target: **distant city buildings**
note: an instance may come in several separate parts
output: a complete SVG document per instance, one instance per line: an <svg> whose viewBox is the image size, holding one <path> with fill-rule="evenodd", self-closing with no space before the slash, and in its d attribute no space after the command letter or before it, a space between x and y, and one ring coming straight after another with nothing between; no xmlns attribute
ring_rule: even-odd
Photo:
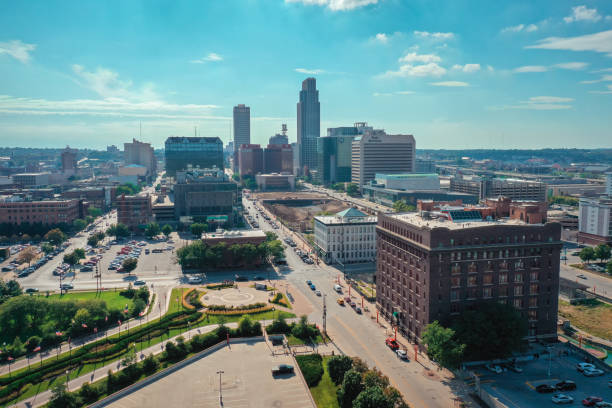
<svg viewBox="0 0 612 408"><path fill-rule="evenodd" d="M458 209L445 212L435 212L388 214L379 214L377 232L377 306L383 315L398 325L399 330L411 340L421 344L421 336L426 325L436 320L447 326L462 313L485 301L500 302L514 306L528 322L528 339L557 339L557 310L559 283L560 241L561 227L558 223L538 224L525 224L517 220L486 221L478 210Z"/></svg>
<svg viewBox="0 0 612 408"><path fill-rule="evenodd" d="M224 169L223 150L223 145L221 141L218 137L177 137L173 136L166 139L165 146L165 151L166 173L170 176L174 176L179 171L188 169L189 167L202 169L216 167L219 169Z"/></svg>
<svg viewBox="0 0 612 408"><path fill-rule="evenodd" d="M262 191L295 191L295 175L291 174L292 173L286 174L272 173L270 174L257 174L255 177L258 189Z"/></svg>
<svg viewBox="0 0 612 408"><path fill-rule="evenodd" d="M337 263L341 264L371 262L376 259L376 233L377 217L368 215L354 208L350 208L331 216L314 216L314 238L315 250L326 263L332 264Z"/></svg>
<svg viewBox="0 0 612 408"><path fill-rule="evenodd" d="M489 198L495 198L501 196L508 197L514 200L523 200L546 201L547 186L543 183L535 181L515 179L509 179L487 178L475 176L467 176L459 175L450 178L450 191L476 195L482 200Z"/></svg>
<svg viewBox="0 0 612 408"><path fill-rule="evenodd" d="M50 178L51 174L47 172L41 172L39 173L26 173L14 174L12 177L13 183L14 183L22 187L34 187L45 186L50 183Z"/></svg>
<svg viewBox="0 0 612 408"><path fill-rule="evenodd" d="M145 167L146 171L146 175L149 179L153 177L157 174L157 161L152 147L150 143L144 143L134 139L131 143L124 143L124 162L126 166L131 165L139 165Z"/></svg>
<svg viewBox="0 0 612 408"><path fill-rule="evenodd" d="M415 165L415 172L418 173L436 173L436 169L434 160L430 159L418 158L416 158Z"/></svg>
<svg viewBox="0 0 612 408"><path fill-rule="evenodd" d="M62 172L67 173L65 172L75 174L77 167L77 150L71 148L67 146L61 153L61 168Z"/></svg>
<svg viewBox="0 0 612 408"><path fill-rule="evenodd" d="M325 185L341 182L351 182L352 141L355 137L367 131L372 131L373 127L368 127L365 122L359 122L351 127L345 127L327 128L327 136L321 137L317 140L317 169L316 180Z"/></svg>
<svg viewBox="0 0 612 408"><path fill-rule="evenodd" d="M76 219L80 217L81 213L79 200L26 200L21 197L13 196L4 196L0 198L0 223L4 223L16 225L41 223L45 225L66 224L70 224Z"/></svg>
<svg viewBox="0 0 612 408"><path fill-rule="evenodd" d="M300 172L307 172L317 168L317 140L320 136L320 110L319 93L316 87L316 78L307 78L302 83L302 89L299 94L299 101L297 104L297 141L299 152L299 168Z"/></svg>
<svg viewBox="0 0 612 408"><path fill-rule="evenodd" d="M612 245L612 195L608 195L597 198L581 197L579 203L579 220L577 241L593 245L604 244Z"/></svg>
<svg viewBox="0 0 612 408"><path fill-rule="evenodd" d="M410 173L414 172L415 166L415 138L411 135L389 135L381 130L375 130L373 131L367 131L362 135L356 136L352 143L352 150L351 181L359 186L360 190L368 183L374 179L376 173L386 173L393 174Z"/></svg>
<svg viewBox="0 0 612 408"><path fill-rule="evenodd" d="M238 171L241 176L252 176L263 172L264 156L263 150L259 144L242 144L239 148L237 157L239 165Z"/></svg>
<svg viewBox="0 0 612 408"><path fill-rule="evenodd" d="M269 144L272 145L285 145L289 144L287 133L287 125L282 123L282 127L281 134L277 134L269 138Z"/></svg>
<svg viewBox="0 0 612 408"><path fill-rule="evenodd" d="M264 173L286 173L293 174L293 150L291 145L286 144L282 145L276 144L269 144L264 150L263 155L264 153L263 161Z"/></svg>
<svg viewBox="0 0 612 408"><path fill-rule="evenodd" d="M248 145L251 143L250 130L250 107L246 106L243 103L233 107L233 124L234 146L234 170L237 171L239 167L239 158L237 153L242 145Z"/></svg>

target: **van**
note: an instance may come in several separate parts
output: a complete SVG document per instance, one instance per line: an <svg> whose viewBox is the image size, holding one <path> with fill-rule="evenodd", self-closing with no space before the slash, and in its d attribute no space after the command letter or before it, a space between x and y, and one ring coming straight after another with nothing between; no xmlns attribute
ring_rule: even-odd
<svg viewBox="0 0 612 408"><path fill-rule="evenodd" d="M342 287L340 285L336 284L335 286L334 284L334 290L338 293L342 293Z"/></svg>

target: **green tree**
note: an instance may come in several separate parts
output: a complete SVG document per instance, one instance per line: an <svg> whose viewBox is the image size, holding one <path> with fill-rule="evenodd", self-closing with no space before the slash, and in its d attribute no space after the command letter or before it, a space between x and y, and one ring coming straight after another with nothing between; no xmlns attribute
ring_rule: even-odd
<svg viewBox="0 0 612 408"><path fill-rule="evenodd" d="M343 192L345 191L344 184L345 183L336 183L331 185L331 188L336 191Z"/></svg>
<svg viewBox="0 0 612 408"><path fill-rule="evenodd" d="M146 225L145 230L145 235L147 238L151 238L158 235L161 231L161 230L158 224L153 222Z"/></svg>
<svg viewBox="0 0 612 408"><path fill-rule="evenodd" d="M109 236L113 236L117 238L126 237L130 235L130 233L129 228L125 225L121 223L117 223L119 224L114 224L109 227L105 233Z"/></svg>
<svg viewBox="0 0 612 408"><path fill-rule="evenodd" d="M349 183L347 186L346 191L348 195L353 197L358 195L359 189L356 183Z"/></svg>
<svg viewBox="0 0 612 408"><path fill-rule="evenodd" d="M363 374L363 383L365 388L368 388L377 386L381 388L382 390L386 389L389 385L389 379L378 370L375 368L369 370Z"/></svg>
<svg viewBox="0 0 612 408"><path fill-rule="evenodd" d="M407 204L405 200L398 200L393 203L393 210L396 212L405 212L414 211L415 207L412 205Z"/></svg>
<svg viewBox="0 0 612 408"><path fill-rule="evenodd" d="M338 401L341 408L350 408L353 406L353 402L361 392L363 389L362 378L361 374L351 369L345 373L341 387L338 389L337 394Z"/></svg>
<svg viewBox="0 0 612 408"><path fill-rule="evenodd" d="M153 354L149 354L143 361L142 363L142 367L145 374L149 375L153 373L158 369L159 365L159 363L157 359Z"/></svg>
<svg viewBox="0 0 612 408"><path fill-rule="evenodd" d="M137 265L137 261L138 262L136 258L127 258L123 261L122 266L125 272L128 272L130 275L132 271L136 269Z"/></svg>
<svg viewBox="0 0 612 408"><path fill-rule="evenodd" d="M329 375L332 381L337 385L341 383L343 379L346 372L352 368L353 361L350 357L343 355L338 355L328 358L327 364Z"/></svg>
<svg viewBox="0 0 612 408"><path fill-rule="evenodd" d="M10 348L11 348L11 354L16 357L24 354L25 352L25 347L23 343L19 337L15 337L15 338Z"/></svg>
<svg viewBox="0 0 612 408"><path fill-rule="evenodd" d="M599 259L601 263L611 258L612 250L609 245L602 244L598 244L594 249L594 258Z"/></svg>
<svg viewBox="0 0 612 408"><path fill-rule="evenodd" d="M354 401L352 407L355 408L393 408L388 399L383 392L382 388L378 386L374 386L372 387L368 387L361 391Z"/></svg>
<svg viewBox="0 0 612 408"><path fill-rule="evenodd" d="M94 207L88 207L88 214L93 217L96 218L102 215L102 211L98 208Z"/></svg>
<svg viewBox="0 0 612 408"><path fill-rule="evenodd" d="M78 394L83 403L90 404L98 400L100 393L98 387L92 385L87 382L80 387Z"/></svg>
<svg viewBox="0 0 612 408"><path fill-rule="evenodd" d="M51 244L55 246L62 244L67 238L65 234L58 228L56 228L49 231L44 235L44 239L50 243Z"/></svg>
<svg viewBox="0 0 612 408"><path fill-rule="evenodd" d="M63 260L63 261L71 266L71 268L78 264L79 264L80 260L85 258L85 253L83 249L78 248L76 249L70 253L64 255Z"/></svg>
<svg viewBox="0 0 612 408"><path fill-rule="evenodd" d="M612 261L609 261L606 265L606 272L611 275L612 275Z"/></svg>
<svg viewBox="0 0 612 408"><path fill-rule="evenodd" d="M65 384L59 384L54 386L52 390L52 394L48 404L48 408L77 408L81 406L80 402L76 395L67 391Z"/></svg>
<svg viewBox="0 0 612 408"><path fill-rule="evenodd" d="M487 360L497 358L503 358L520 349L522 339L527 335L527 322L513 306L496 302L483 302L476 305L474 310L463 311L452 326L455 331L457 344L466 344L465 354L466 360Z"/></svg>
<svg viewBox="0 0 612 408"><path fill-rule="evenodd" d="M82 230L87 226L87 222L83 219L75 219L73 222L73 226L77 231L81 231Z"/></svg>
<svg viewBox="0 0 612 408"><path fill-rule="evenodd" d="M6 282L0 279L0 305L10 298L16 297L22 294L22 290L18 282L14 280L11 280Z"/></svg>
<svg viewBox="0 0 612 408"><path fill-rule="evenodd" d="M46 254L48 254L54 251L55 248L54 247L51 243L47 242L43 242L41 246L41 250Z"/></svg>
<svg viewBox="0 0 612 408"><path fill-rule="evenodd" d="M595 257L595 253L593 248L588 246L586 247L581 249L579 256L582 261L587 263L592 260L596 259Z"/></svg>
<svg viewBox="0 0 612 408"><path fill-rule="evenodd" d="M463 353L465 349L465 344L458 344L455 338L455 332L450 328L444 328L437 320L432 323L428 324L422 334L423 343L427 346L427 352L428 356L436 361L444 367L451 368L457 368L461 361Z"/></svg>
<svg viewBox="0 0 612 408"><path fill-rule="evenodd" d="M161 229L162 233L168 238L173 231L173 230L172 226L168 224L165 224Z"/></svg>
<svg viewBox="0 0 612 408"><path fill-rule="evenodd" d="M25 347L28 353L32 353L34 349L40 345L42 339L38 336L31 336L27 341L25 345Z"/></svg>
<svg viewBox="0 0 612 408"><path fill-rule="evenodd" d="M139 192L140 188L137 186L131 183L127 183L117 186L116 190L116 194L117 196L125 194L126 195L133 195Z"/></svg>
<svg viewBox="0 0 612 408"><path fill-rule="evenodd" d="M190 230L192 234L199 237L202 233L206 231L206 224L198 223L194 223L190 225Z"/></svg>

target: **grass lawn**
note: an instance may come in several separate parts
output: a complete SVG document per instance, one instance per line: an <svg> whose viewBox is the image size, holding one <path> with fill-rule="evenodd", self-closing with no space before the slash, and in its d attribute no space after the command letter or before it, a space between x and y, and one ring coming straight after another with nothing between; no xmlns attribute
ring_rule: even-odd
<svg viewBox="0 0 612 408"><path fill-rule="evenodd" d="M328 372L327 365L328 356L323 356L323 365L324 373L319 383L314 387L310 388L311 393L318 408L339 408L336 392L339 387L334 384L331 379Z"/></svg>
<svg viewBox="0 0 612 408"><path fill-rule="evenodd" d="M588 333L606 340L612 340L612 306L597 300L593 298L588 304L572 305L567 302L559 300L559 314L565 318L569 319L571 324Z"/></svg>
<svg viewBox="0 0 612 408"><path fill-rule="evenodd" d="M120 295L118 291L106 291L100 292L90 291L88 292L69 292L61 295L57 294L49 295L48 299L59 300L90 300L97 299L105 301L108 309L124 309L127 303L128 307L132 306L133 300ZM40 297L45 297L45 295L41 293Z"/></svg>
<svg viewBox="0 0 612 408"><path fill-rule="evenodd" d="M314 341L314 343L309 341L305 341L290 334L286 335L288 344L291 346L301 345L308 344L320 344L324 343L323 339L321 335L319 333Z"/></svg>

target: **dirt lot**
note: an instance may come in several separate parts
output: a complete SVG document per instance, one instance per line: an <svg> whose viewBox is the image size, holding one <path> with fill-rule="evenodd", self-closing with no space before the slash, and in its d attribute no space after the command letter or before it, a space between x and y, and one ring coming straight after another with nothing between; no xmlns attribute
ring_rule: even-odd
<svg viewBox="0 0 612 408"><path fill-rule="evenodd" d="M594 300L589 303L581 305L571 305L567 302L563 301L559 301L559 314L564 317L570 320L571 323L580 329L600 338L608 340L612 340L612 306L606 304L597 300Z"/></svg>

